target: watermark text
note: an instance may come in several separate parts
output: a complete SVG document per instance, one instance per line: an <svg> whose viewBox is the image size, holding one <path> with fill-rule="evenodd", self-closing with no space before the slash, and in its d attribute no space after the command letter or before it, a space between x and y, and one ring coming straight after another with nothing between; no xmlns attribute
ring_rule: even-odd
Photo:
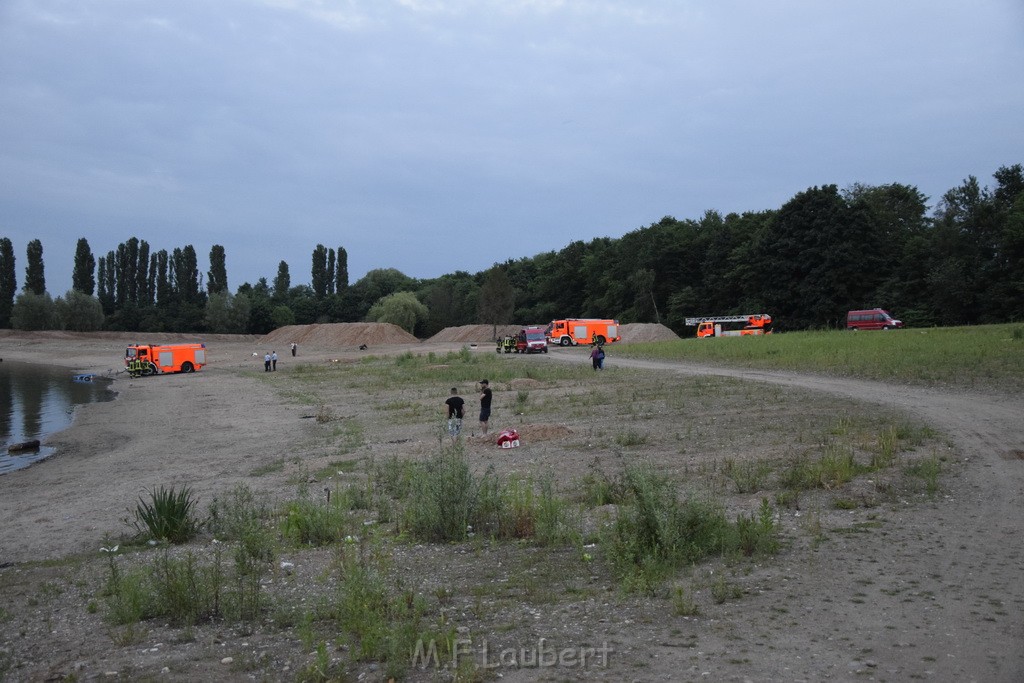
<svg viewBox="0 0 1024 683"><path fill-rule="evenodd" d="M478 668L487 669L510 668L607 668L613 650L605 641L600 647L586 646L557 647L549 643L546 638L540 638L535 644L519 647L493 647L486 639L475 643L470 639L464 638L440 643L434 640L418 640L412 654L412 665L421 669L446 667L457 668L462 660L471 659Z"/></svg>

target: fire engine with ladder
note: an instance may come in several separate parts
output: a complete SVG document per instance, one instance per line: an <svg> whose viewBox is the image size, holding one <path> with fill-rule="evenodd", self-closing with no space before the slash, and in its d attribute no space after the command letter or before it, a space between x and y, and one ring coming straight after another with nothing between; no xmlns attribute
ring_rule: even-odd
<svg viewBox="0 0 1024 683"><path fill-rule="evenodd" d="M689 326L697 325L697 338L712 337L743 336L761 335L771 333L772 318L769 314L757 314L698 317L690 317L685 319L685 324ZM729 329L723 326L733 325L741 322L744 326L740 329Z"/></svg>

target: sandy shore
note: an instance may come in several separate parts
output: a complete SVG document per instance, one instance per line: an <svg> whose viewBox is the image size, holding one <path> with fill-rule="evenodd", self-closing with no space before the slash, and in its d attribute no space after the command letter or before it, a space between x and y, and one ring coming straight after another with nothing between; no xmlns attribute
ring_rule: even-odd
<svg viewBox="0 0 1024 683"><path fill-rule="evenodd" d="M251 342L211 347L209 368L198 373L132 380L121 372L110 385L118 394L115 401L78 406L73 425L44 442L58 449L55 455L30 467L0 477L0 513L6 521L0 528L0 563L57 558L75 552L94 550L99 539L124 533L128 506L153 486L190 484L201 495L243 476L248 458L257 453L283 451L302 434L294 433L302 426L295 420L280 420L283 409L272 399L269 390L234 370L246 367L245 354L251 354ZM4 339L1 354L5 359L63 364L73 370L101 374L117 370L123 355L123 340L78 341L72 348L65 342Z"/></svg>
<svg viewBox="0 0 1024 683"><path fill-rule="evenodd" d="M105 535L113 538L132 530L125 521L139 496L156 487L190 485L204 505L215 494L243 481L256 490L279 491L286 485L274 473L254 479L247 476L255 463L294 455L297 444L307 444L312 421L301 417L309 406L281 405L271 385L261 381L263 349L255 338L222 336L208 342L209 366L199 373L132 379L123 373L113 374L112 390L118 393L115 401L78 406L73 426L44 441L58 450L53 456L30 467L0 477L0 564L58 558L71 553L95 550ZM132 335L39 335L8 333L0 339L0 357L14 361L60 364L75 372L116 373L123 365L124 346L132 341ZM306 349L295 360L282 348L277 372L285 373L299 364L361 355L357 348ZM396 354L421 345L389 346L384 352Z"/></svg>

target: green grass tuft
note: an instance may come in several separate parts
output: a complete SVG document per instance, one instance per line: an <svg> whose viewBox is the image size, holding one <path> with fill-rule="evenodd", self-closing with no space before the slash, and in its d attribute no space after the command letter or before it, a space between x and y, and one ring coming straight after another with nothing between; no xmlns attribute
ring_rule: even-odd
<svg viewBox="0 0 1024 683"><path fill-rule="evenodd" d="M178 544L185 543L197 535L202 525L195 515L197 501L187 485L176 491L174 487L166 488L162 486L152 490L148 501L140 497L134 513L134 526L140 534L147 534L153 539Z"/></svg>

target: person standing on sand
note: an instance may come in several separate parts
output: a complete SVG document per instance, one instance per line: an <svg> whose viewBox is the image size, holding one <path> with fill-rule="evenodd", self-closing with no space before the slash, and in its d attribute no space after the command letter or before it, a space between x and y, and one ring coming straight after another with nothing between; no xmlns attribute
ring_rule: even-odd
<svg viewBox="0 0 1024 683"><path fill-rule="evenodd" d="M482 435L487 436L488 422L491 411L492 392L489 386L489 381L486 379L482 379L479 384L481 385L480 404L481 406L479 419Z"/></svg>
<svg viewBox="0 0 1024 683"><path fill-rule="evenodd" d="M295 357L297 354L297 344L293 342L290 348L292 357Z"/></svg>
<svg viewBox="0 0 1024 683"><path fill-rule="evenodd" d="M448 425L448 432L454 442L461 433L462 422L464 414L464 407L465 401L458 394L458 389L454 386L450 392L450 396L445 402L447 411Z"/></svg>
<svg viewBox="0 0 1024 683"><path fill-rule="evenodd" d="M269 352L264 355L265 372L269 372L271 369L271 356Z"/></svg>
<svg viewBox="0 0 1024 683"><path fill-rule="evenodd" d="M278 358L276 351L272 351L271 357L272 371L276 371L276 365Z"/></svg>

